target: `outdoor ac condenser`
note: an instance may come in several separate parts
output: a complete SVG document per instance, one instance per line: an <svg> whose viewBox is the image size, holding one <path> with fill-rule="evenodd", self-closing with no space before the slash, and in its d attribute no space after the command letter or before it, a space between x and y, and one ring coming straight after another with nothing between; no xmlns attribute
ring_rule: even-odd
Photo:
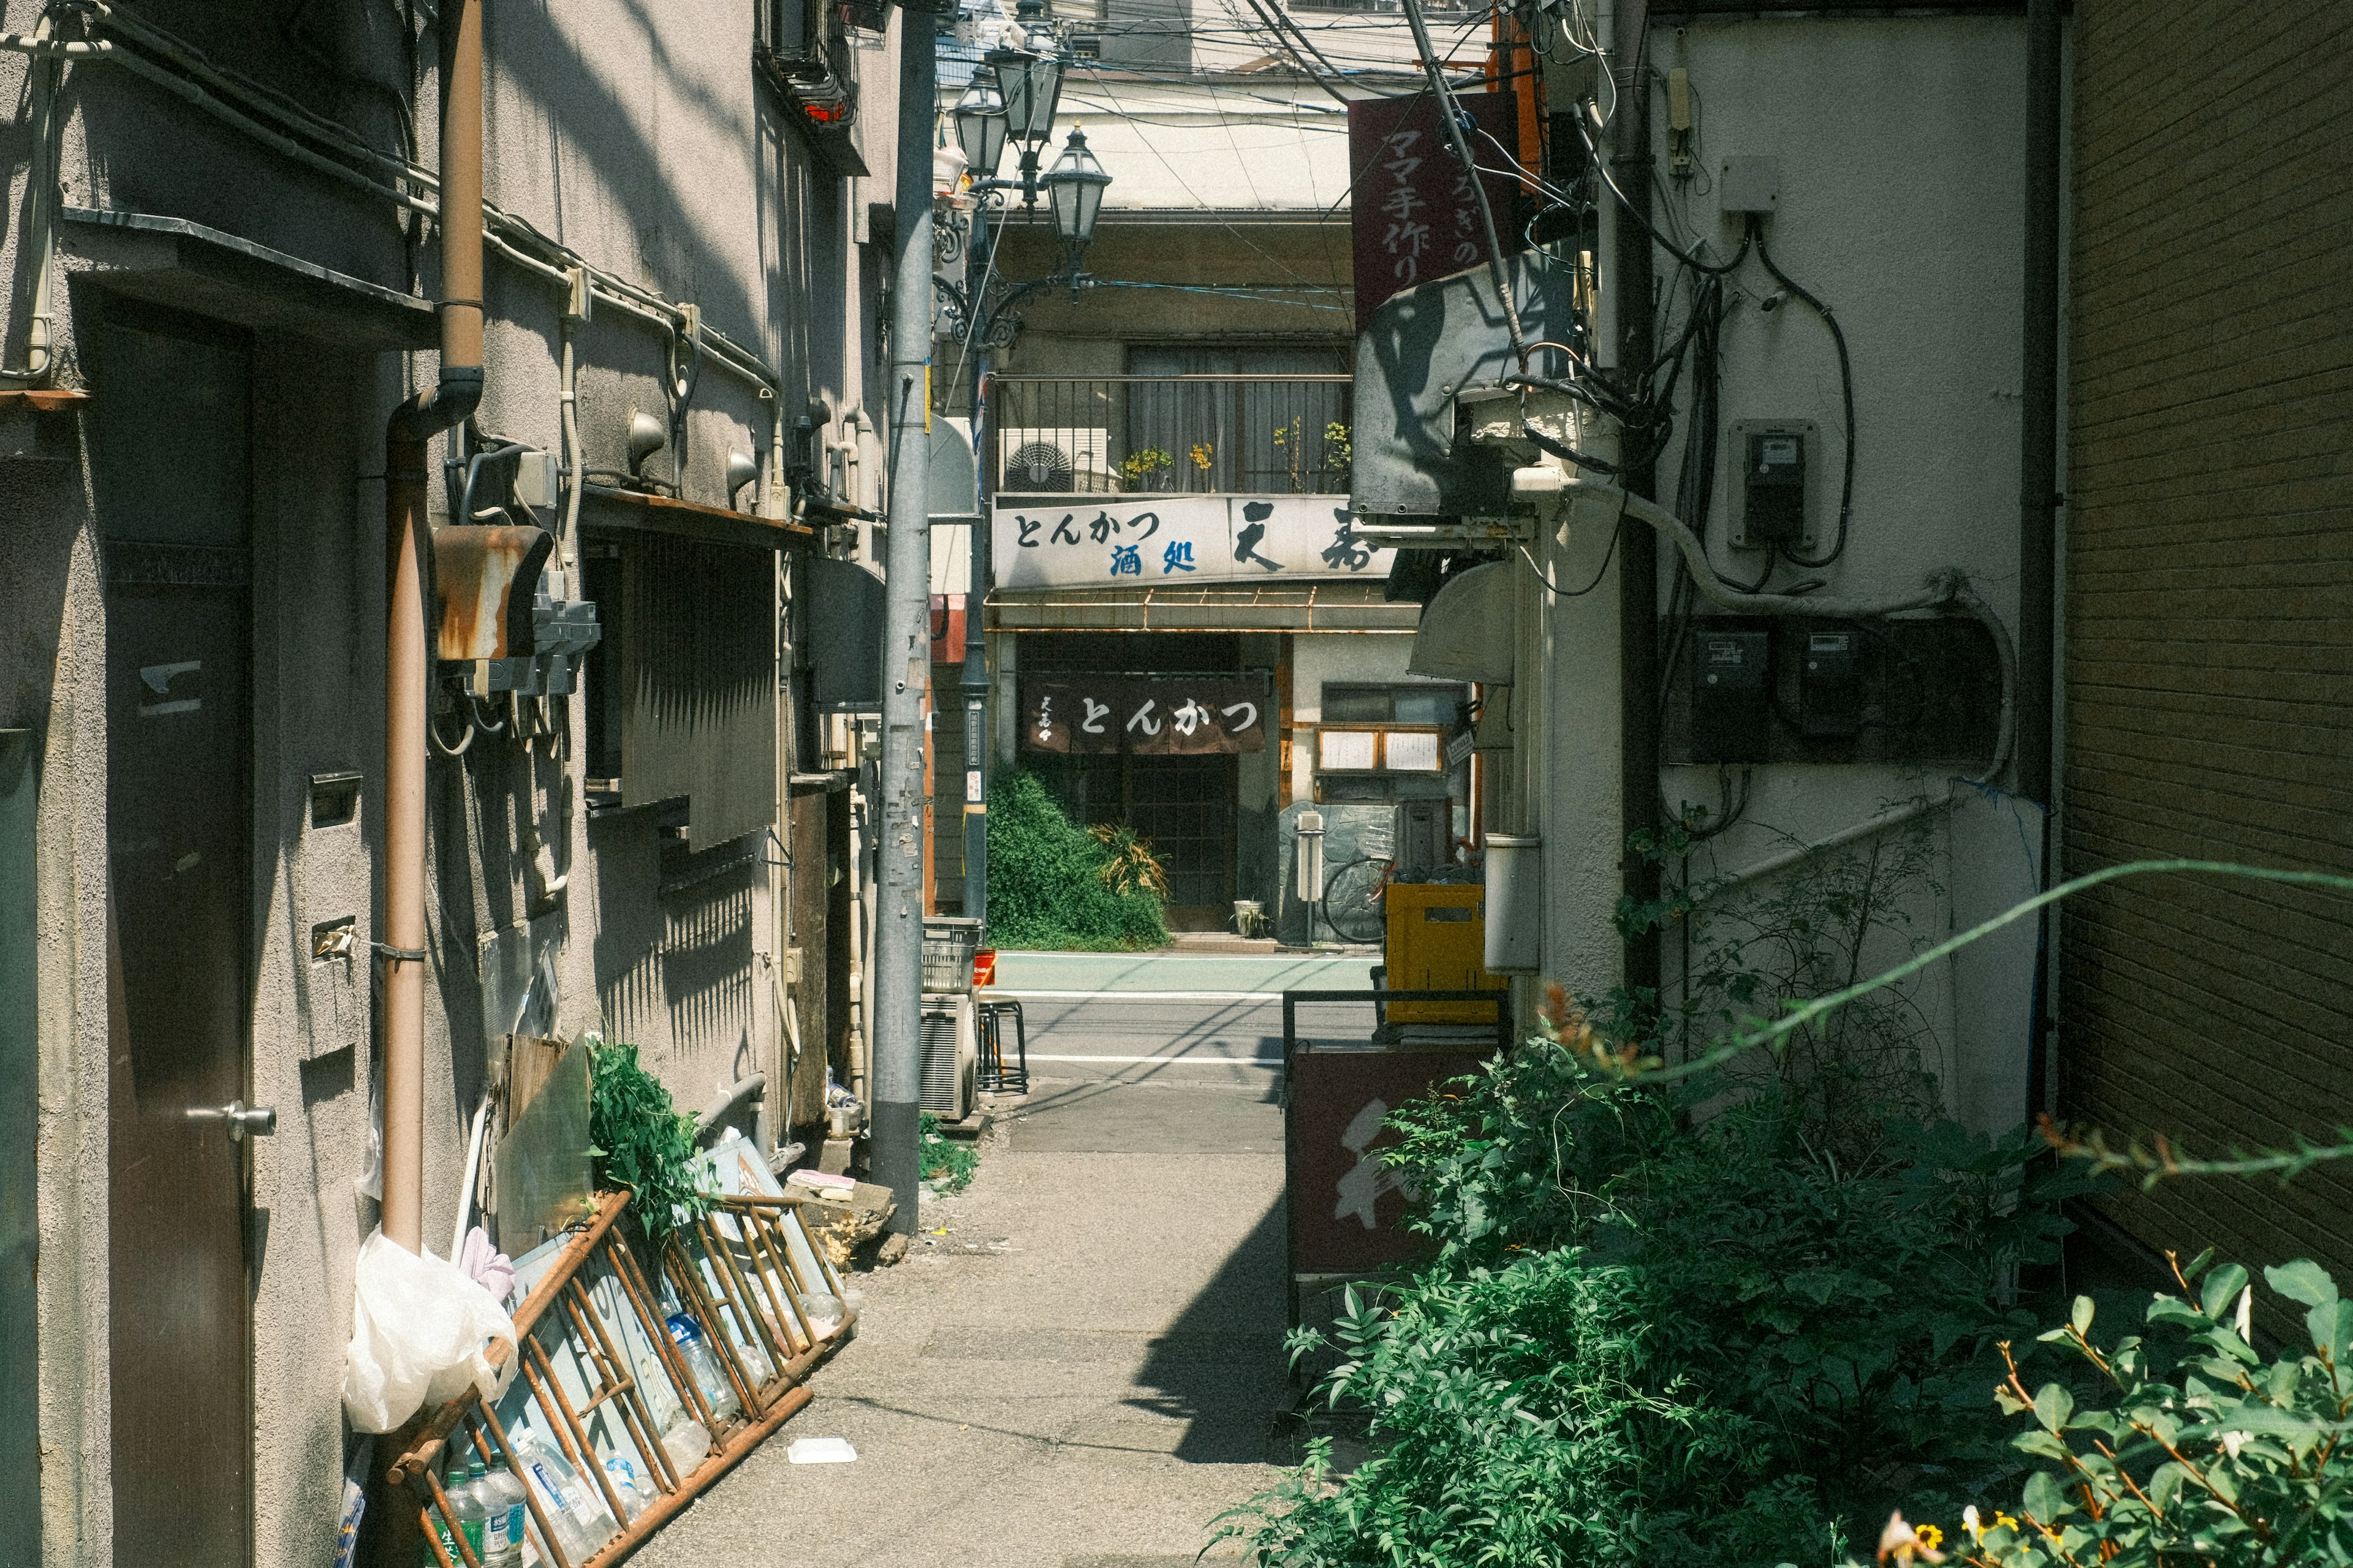
<svg viewBox="0 0 2353 1568"><path fill-rule="evenodd" d="M1097 426L1008 426L998 436L1002 464L996 489L1004 493L1106 492L1114 489L1109 463L1109 429Z"/></svg>
<svg viewBox="0 0 2353 1568"><path fill-rule="evenodd" d="M946 1121L962 1121L973 1110L977 1056L976 1010L974 996L968 993L926 993L923 995L919 1038L920 1062L919 1108Z"/></svg>

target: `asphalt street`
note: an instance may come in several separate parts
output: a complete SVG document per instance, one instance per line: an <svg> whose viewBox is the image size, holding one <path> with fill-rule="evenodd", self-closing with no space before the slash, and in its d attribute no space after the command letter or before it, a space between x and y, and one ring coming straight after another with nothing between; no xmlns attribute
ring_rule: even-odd
<svg viewBox="0 0 2353 1568"><path fill-rule="evenodd" d="M1216 1518L1275 1480L1291 1394L1282 1351L1282 1120L1278 1099L1282 989L1366 987L1367 960L1266 955L1007 954L1000 960L998 996L1020 999L1029 1023L1032 1093L999 1100L976 1179L963 1195L924 1202L919 1241L901 1265L853 1277L864 1295L860 1336L813 1379L814 1403L649 1544L640 1560L657 1568L791 1563L814 1568L1182 1568L1209 1544ZM810 1435L848 1437L860 1457L850 1465L791 1466L786 1445ZM1228 1542L1208 1561L1239 1555Z"/></svg>

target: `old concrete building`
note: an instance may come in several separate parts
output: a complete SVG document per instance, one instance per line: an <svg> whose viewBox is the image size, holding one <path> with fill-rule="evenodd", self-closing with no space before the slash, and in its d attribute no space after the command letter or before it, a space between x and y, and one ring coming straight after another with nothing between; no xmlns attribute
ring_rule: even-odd
<svg viewBox="0 0 2353 1568"><path fill-rule="evenodd" d="M1441 740L1459 726L1464 691L1405 672L1416 607L1387 597L1392 554L1357 542L1346 520L1354 306L1348 101L1410 89L1410 42L1396 20L1299 13L1324 42L1314 58L1262 15L1113 3L1092 11L1056 10L1078 48L1047 157L1076 129L1112 175L1082 289L1048 289L1018 303L1018 332L988 360L981 450L994 535L987 624L996 704L990 735L998 764L1037 770L1080 821L1124 823L1149 840L1171 875L1171 921L1180 929L1233 929L1236 900L1255 903L1285 937L1306 940L1307 915L1283 878L1290 822L1317 802L1369 829L1368 851L1385 854L1397 802L1421 799L1446 819L1446 835L1468 831L1468 768L1449 766ZM1008 284L1054 276L1064 265L1050 226L1008 192L997 264ZM983 10L943 49L942 105L951 107L1008 17ZM1161 728L1196 698L1189 680L1247 725L1218 739ZM940 381L953 397L970 381L977 349L951 336L941 344ZM960 846L936 834L943 902L953 908ZM1316 740L1327 716L1348 725L1337 744ZM1076 713L1075 730L1050 722L1057 700Z"/></svg>
<svg viewBox="0 0 2353 1568"><path fill-rule="evenodd" d="M329 1562L345 1456L339 1395L354 1250L372 1227L382 1027L375 975L415 959L384 953L387 416L435 377L442 63L466 5L37 5L6 6L10 196L0 423L0 1082L6 1083L0 1177L0 1450L7 1465L0 1561L59 1564ZM877 13L736 0L543 6L481 0L487 242L485 389L467 427L431 445L430 520L538 529L550 606L592 601L603 640L557 674L447 661L434 674L427 805L424 1237L447 1247L473 1118L503 1033L600 1030L632 1042L686 1108L764 1072L774 1128L818 1117L826 1068L848 1074L846 993L822 923L846 838L846 791L824 778L800 662L779 666L779 617L851 511L826 481L825 453L868 440L852 422L881 353L878 248L891 227L862 174L891 166L895 58ZM275 1111L275 1127L189 1118L230 1101ZM442 597L480 584L444 549ZM773 834L797 847L794 921Z"/></svg>

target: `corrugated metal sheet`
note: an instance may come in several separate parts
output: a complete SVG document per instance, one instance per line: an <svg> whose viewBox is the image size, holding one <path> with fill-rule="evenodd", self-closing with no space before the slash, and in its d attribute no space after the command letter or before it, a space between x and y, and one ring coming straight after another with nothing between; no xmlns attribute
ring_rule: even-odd
<svg viewBox="0 0 2353 1568"><path fill-rule="evenodd" d="M768 551L650 533L629 541L624 559L623 730L623 802L631 806L685 796L689 803L688 846L697 850L767 828L774 816L776 693L774 557Z"/></svg>

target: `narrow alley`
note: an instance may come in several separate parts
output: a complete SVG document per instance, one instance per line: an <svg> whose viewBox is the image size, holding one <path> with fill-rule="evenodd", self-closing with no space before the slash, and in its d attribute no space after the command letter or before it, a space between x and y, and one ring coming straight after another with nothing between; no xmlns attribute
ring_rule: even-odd
<svg viewBox="0 0 2353 1568"><path fill-rule="evenodd" d="M924 1201L923 1228L904 1263L851 1278L866 1294L857 1347L816 1378L814 1404L645 1550L649 1568L788 1562L815 1568L934 1568L946 1563L1019 1568L1180 1568L1203 1550L1214 1517L1271 1483L1289 1453L1280 1423L1290 1398L1282 1350L1281 990L1366 986L1368 960L1250 956L1006 953L997 995L1021 1000L1029 1016L1032 1094L1003 1100L972 1185L959 1196ZM859 1455L850 1465L791 1465L793 1438L845 1436Z"/></svg>

